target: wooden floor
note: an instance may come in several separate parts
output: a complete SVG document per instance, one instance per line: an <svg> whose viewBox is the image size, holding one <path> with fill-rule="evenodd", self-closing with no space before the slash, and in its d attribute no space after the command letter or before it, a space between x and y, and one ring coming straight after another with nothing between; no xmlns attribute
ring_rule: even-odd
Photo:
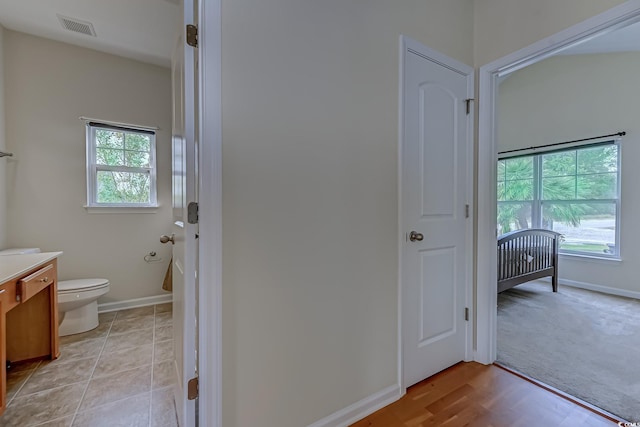
<svg viewBox="0 0 640 427"><path fill-rule="evenodd" d="M458 364L434 376L411 387L403 398L356 423L351 427L424 427L428 426L479 427L610 427L619 425L602 417L557 395L493 365L487 366L471 362Z"/></svg>

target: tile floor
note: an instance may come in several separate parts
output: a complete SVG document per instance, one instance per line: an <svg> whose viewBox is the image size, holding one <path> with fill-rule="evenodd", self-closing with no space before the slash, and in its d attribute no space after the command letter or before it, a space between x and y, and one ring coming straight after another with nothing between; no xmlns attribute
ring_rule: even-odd
<svg viewBox="0 0 640 427"><path fill-rule="evenodd" d="M60 347L61 354L58 360L17 364L9 370L7 384L8 406L4 415L0 417L0 426L85 427L177 427L172 385L173 375L171 358L173 349L171 304L151 306L100 314L100 325L95 329L85 333L61 338Z"/></svg>

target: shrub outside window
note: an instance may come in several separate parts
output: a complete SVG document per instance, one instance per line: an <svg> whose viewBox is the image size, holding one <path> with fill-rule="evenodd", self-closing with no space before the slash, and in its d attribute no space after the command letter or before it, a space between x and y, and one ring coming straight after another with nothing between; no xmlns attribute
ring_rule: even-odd
<svg viewBox="0 0 640 427"><path fill-rule="evenodd" d="M604 144L499 160L497 189L498 203L498 234L518 229L529 228L543 228L559 232L564 236L560 246L561 252L604 257L619 257L620 167L620 146L612 141Z"/></svg>
<svg viewBox="0 0 640 427"><path fill-rule="evenodd" d="M157 207L155 147L155 132L141 129L129 128L91 122L87 124L87 207Z"/></svg>

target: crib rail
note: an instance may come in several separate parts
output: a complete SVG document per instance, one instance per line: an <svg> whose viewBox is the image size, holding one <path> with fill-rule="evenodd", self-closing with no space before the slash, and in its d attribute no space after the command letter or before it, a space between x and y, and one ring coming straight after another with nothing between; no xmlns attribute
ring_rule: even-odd
<svg viewBox="0 0 640 427"><path fill-rule="evenodd" d="M542 277L551 276L554 292L557 291L557 270L560 233L542 229L526 229L512 232L502 235L498 240L498 293L522 283Z"/></svg>

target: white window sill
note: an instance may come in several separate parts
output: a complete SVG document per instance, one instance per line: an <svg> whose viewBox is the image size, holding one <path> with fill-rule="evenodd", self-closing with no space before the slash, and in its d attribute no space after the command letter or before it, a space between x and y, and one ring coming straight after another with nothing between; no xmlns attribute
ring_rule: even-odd
<svg viewBox="0 0 640 427"><path fill-rule="evenodd" d="M152 214L156 213L160 205L154 206L84 206L87 212L91 214Z"/></svg>
<svg viewBox="0 0 640 427"><path fill-rule="evenodd" d="M621 263L623 260L619 257L602 257L590 255L582 254L559 253L559 257L569 260L575 260L589 262L617 263Z"/></svg>

